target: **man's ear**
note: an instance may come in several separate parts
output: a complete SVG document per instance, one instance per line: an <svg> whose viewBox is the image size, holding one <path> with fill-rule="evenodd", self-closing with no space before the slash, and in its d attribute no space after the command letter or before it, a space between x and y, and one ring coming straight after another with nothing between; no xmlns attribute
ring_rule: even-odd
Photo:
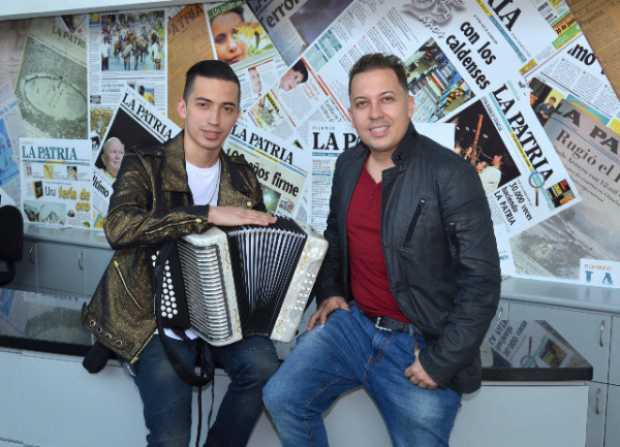
<svg viewBox="0 0 620 447"><path fill-rule="evenodd" d="M415 107L415 100L413 96L408 94L407 102L408 114L408 115L411 120Z"/></svg>
<svg viewBox="0 0 620 447"><path fill-rule="evenodd" d="M182 120L185 120L187 115L187 106L185 101L182 97L178 102L177 107L177 112L179 116L180 116Z"/></svg>

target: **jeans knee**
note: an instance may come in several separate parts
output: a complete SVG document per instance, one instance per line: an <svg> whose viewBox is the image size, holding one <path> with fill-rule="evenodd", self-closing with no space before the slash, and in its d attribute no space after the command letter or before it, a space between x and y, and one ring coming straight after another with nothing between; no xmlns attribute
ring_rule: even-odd
<svg viewBox="0 0 620 447"><path fill-rule="evenodd" d="M284 406L286 402L286 398L285 393L281 392L282 388L278 386L277 377L273 377L263 388L263 402L268 412L272 415L276 415L281 414L284 410Z"/></svg>

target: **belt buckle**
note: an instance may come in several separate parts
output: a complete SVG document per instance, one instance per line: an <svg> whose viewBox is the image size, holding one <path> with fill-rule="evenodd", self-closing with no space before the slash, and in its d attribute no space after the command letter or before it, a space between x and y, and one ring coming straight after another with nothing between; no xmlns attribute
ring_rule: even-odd
<svg viewBox="0 0 620 447"><path fill-rule="evenodd" d="M381 321L382 322L384 318L382 317L377 317L374 324L374 327L379 330L388 332L392 332L392 329L381 325Z"/></svg>

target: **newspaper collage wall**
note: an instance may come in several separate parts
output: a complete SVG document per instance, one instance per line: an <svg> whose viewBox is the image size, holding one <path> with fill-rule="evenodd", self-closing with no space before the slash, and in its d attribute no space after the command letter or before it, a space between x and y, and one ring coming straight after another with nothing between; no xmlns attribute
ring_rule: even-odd
<svg viewBox="0 0 620 447"><path fill-rule="evenodd" d="M620 283L620 251L613 236L620 216L620 165L617 159L620 128L620 103L564 0L495 1L491 0L295 0L233 0L216 4L209 3L139 11L121 11L0 23L0 60L6 68L0 75L0 203L21 203L27 222L101 229L115 177L125 151L135 145L163 143L177 134L184 124L176 112L187 69L197 60L214 58L229 62L242 81L242 116L223 147L226 152L243 155L258 175L269 211L302 219L320 231L324 228L336 156L359 143L348 114L348 71L360 56L371 51L397 54L406 65L408 90L416 102L412 120L419 130L468 160L478 172L491 207L504 275L617 287ZM39 157L42 148L61 148L48 159ZM77 200L57 196L68 187L77 193ZM62 157L65 149L78 157L79 162ZM56 196L45 194L55 188Z"/></svg>

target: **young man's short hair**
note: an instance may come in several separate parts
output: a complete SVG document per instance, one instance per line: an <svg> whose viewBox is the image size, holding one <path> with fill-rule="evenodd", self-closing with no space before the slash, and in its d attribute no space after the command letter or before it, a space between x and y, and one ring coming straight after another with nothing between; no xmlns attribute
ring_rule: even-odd
<svg viewBox="0 0 620 447"><path fill-rule="evenodd" d="M241 91L240 82L237 76L229 64L219 60L204 60L195 64L187 71L185 84L183 92L183 97L185 101L187 101L192 89L193 83L197 76L201 76L207 78L223 80L232 82L236 84L238 88L239 96Z"/></svg>
<svg viewBox="0 0 620 447"><path fill-rule="evenodd" d="M386 55L382 53L371 53L363 56L354 64L349 73L349 88L348 86L349 96L351 93L351 87L353 78L357 75L365 72L377 69L389 69L393 71L397 77L399 83L405 91L408 91L407 76L405 68L402 61L396 55Z"/></svg>
<svg viewBox="0 0 620 447"><path fill-rule="evenodd" d="M302 79L299 83L303 83L307 81L309 76L307 68L303 61L301 59L291 67L291 70L296 71L302 75Z"/></svg>

